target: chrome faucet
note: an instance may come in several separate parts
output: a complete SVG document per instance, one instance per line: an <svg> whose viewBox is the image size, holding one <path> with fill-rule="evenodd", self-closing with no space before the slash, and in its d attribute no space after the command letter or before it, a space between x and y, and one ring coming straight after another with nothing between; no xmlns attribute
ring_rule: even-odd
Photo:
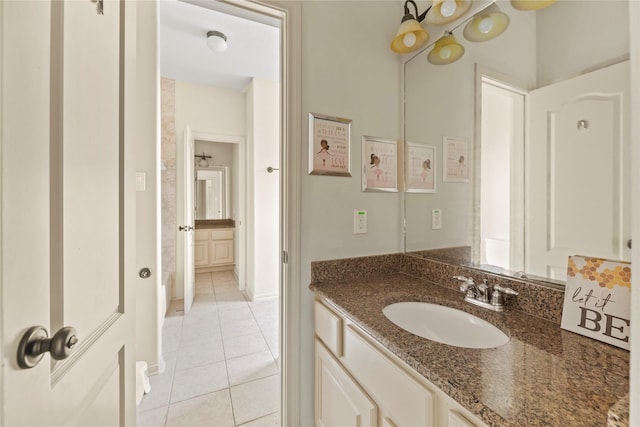
<svg viewBox="0 0 640 427"><path fill-rule="evenodd" d="M495 285L491 291L486 279L484 279L482 284L478 285L475 284L473 278L469 278L464 276L454 276L453 278L462 282L463 282L460 286L460 291L465 293L465 297L464 300L472 304L495 311L504 311L505 295L517 296L518 292L510 288L497 285ZM491 299L489 301L489 295L491 295Z"/></svg>
<svg viewBox="0 0 640 427"><path fill-rule="evenodd" d="M478 293L478 289L475 284L473 278L468 278L464 276L454 276L454 278L464 283L460 284L460 291L466 293L467 296L471 297L476 298Z"/></svg>

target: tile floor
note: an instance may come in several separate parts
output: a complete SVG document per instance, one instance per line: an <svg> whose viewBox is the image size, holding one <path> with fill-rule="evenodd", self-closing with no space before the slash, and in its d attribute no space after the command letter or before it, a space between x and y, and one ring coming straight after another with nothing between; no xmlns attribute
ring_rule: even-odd
<svg viewBox="0 0 640 427"><path fill-rule="evenodd" d="M196 294L192 310L185 316L181 310L183 304L171 305L163 327L163 353L167 367L163 374L150 377L151 392L144 396L138 408L138 427L174 427L178 426L199 427L263 427L280 426L279 405L280 401L279 330L278 299L274 298L252 302L246 300L238 288L232 272L196 274Z"/></svg>

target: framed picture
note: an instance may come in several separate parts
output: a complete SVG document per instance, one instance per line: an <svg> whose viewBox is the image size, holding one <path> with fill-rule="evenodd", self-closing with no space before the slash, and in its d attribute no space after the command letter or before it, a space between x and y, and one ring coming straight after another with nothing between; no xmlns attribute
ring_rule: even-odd
<svg viewBox="0 0 640 427"><path fill-rule="evenodd" d="M397 141L393 140L366 136L362 136L362 191L373 191L398 192L398 179L397 175L398 165L398 152Z"/></svg>
<svg viewBox="0 0 640 427"><path fill-rule="evenodd" d="M463 138L449 137L445 136L443 139L443 181L454 182L470 182L470 167L469 144L468 140Z"/></svg>
<svg viewBox="0 0 640 427"><path fill-rule="evenodd" d="M309 113L309 174L316 175L324 175L348 177L352 176L350 170L350 131L351 119L346 119L313 113Z"/></svg>
<svg viewBox="0 0 640 427"><path fill-rule="evenodd" d="M406 186L405 192L422 193L436 193L436 147L418 144L410 142L406 142L405 156Z"/></svg>

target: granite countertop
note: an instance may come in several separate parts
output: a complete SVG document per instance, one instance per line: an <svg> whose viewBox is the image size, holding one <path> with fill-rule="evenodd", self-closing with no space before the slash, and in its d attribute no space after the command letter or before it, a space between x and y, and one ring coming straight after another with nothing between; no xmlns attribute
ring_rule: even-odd
<svg viewBox="0 0 640 427"><path fill-rule="evenodd" d="M415 370L490 426L534 427L539 426L606 426L609 409L627 395L629 388L629 352L561 329L558 324L513 310L497 313L464 302L462 293L401 273L397 273L368 280L311 284L310 288L322 299L326 300ZM428 340L412 334L396 326L382 314L382 309L389 304L403 301L418 301L436 303L469 312L494 324L511 338L508 344L494 349L471 349L455 347Z"/></svg>

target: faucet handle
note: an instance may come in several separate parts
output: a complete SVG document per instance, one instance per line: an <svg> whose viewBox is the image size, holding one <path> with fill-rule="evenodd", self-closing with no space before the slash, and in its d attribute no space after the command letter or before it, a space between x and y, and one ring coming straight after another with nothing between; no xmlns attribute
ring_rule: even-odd
<svg viewBox="0 0 640 427"><path fill-rule="evenodd" d="M475 294L474 289L476 289L476 287L474 283L473 278L469 278L464 276L453 276L454 279L464 282L460 285L459 289L461 292L465 292L468 296L475 297Z"/></svg>
<svg viewBox="0 0 640 427"><path fill-rule="evenodd" d="M503 287L499 285L495 285L494 288L494 289L507 295L511 295L516 296L518 295L518 292L512 289L507 287Z"/></svg>

